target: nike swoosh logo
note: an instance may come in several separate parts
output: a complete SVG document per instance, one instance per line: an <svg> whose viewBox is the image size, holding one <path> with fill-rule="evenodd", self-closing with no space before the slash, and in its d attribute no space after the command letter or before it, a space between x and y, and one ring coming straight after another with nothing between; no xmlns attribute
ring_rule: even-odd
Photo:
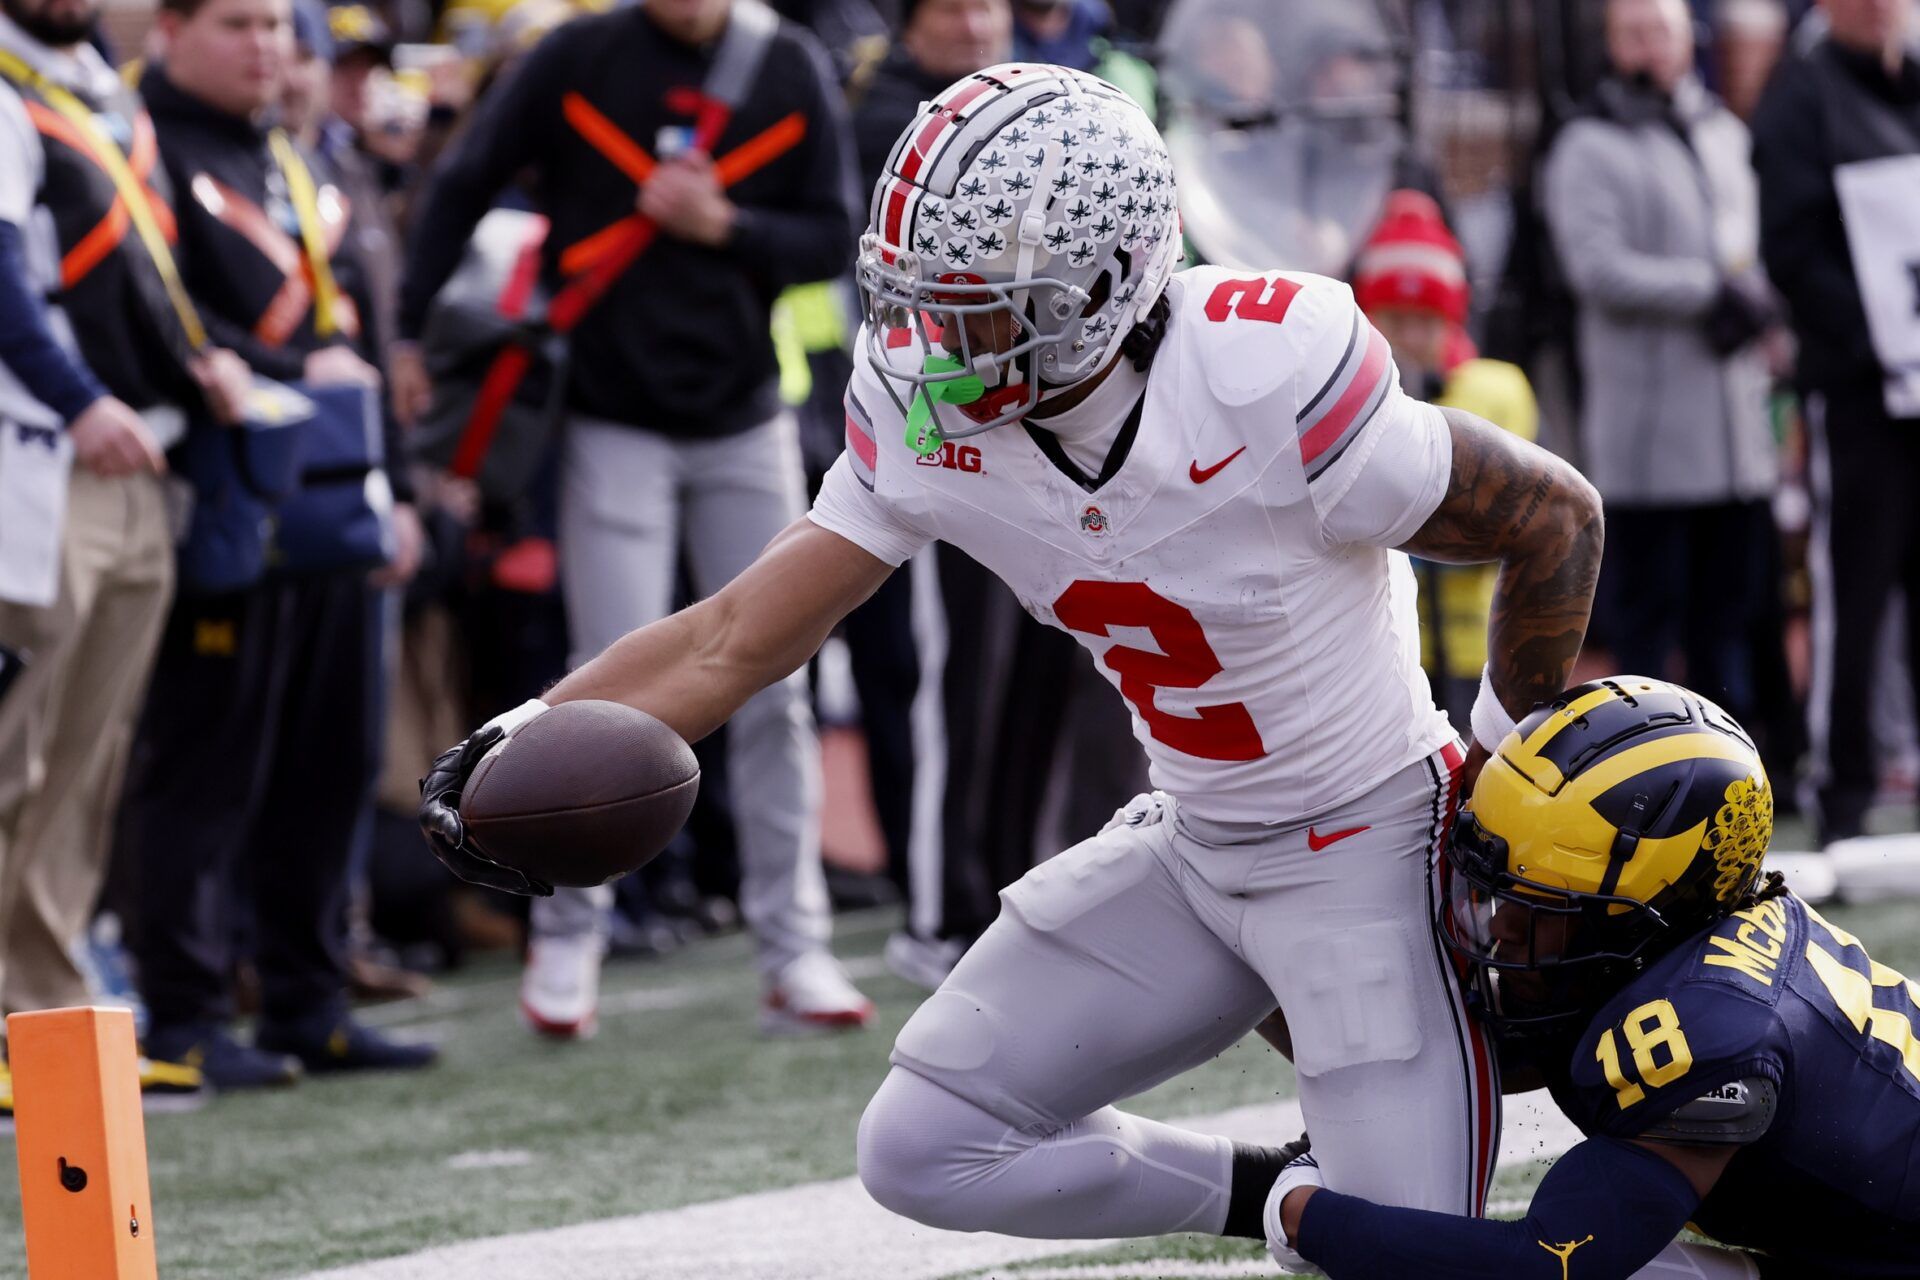
<svg viewBox="0 0 1920 1280"><path fill-rule="evenodd" d="M1244 452L1247 447L1243 445L1218 463L1206 468L1202 469L1196 460L1190 464L1190 478L1195 485L1205 483Z"/></svg>
<svg viewBox="0 0 1920 1280"><path fill-rule="evenodd" d="M1369 825L1337 831L1321 837L1311 826L1306 834L1311 851L1318 852L1335 843L1371 829Z"/></svg>

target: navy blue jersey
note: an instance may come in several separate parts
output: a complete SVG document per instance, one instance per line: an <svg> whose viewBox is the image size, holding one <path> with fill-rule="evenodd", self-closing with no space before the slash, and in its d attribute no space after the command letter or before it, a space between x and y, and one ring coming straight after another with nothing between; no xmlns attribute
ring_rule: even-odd
<svg viewBox="0 0 1920 1280"><path fill-rule="evenodd" d="M1701 1231L1723 1242L1753 1248L1815 1276L1920 1277L1920 985L1872 960L1857 940L1790 895L1741 911L1654 964L1604 1008L1586 1032L1553 1089L1558 1104L1588 1135L1742 1145L1694 1218Z"/></svg>

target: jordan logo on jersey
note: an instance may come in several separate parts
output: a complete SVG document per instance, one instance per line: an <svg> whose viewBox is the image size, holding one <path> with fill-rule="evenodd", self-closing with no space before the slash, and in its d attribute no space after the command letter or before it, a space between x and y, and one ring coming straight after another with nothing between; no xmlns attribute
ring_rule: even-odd
<svg viewBox="0 0 1920 1280"><path fill-rule="evenodd" d="M1570 1280L1570 1259L1573 1253L1595 1238L1591 1234L1580 1241L1552 1244L1542 1241L1537 1241L1540 1247L1552 1254L1562 1262L1563 1280Z"/></svg>

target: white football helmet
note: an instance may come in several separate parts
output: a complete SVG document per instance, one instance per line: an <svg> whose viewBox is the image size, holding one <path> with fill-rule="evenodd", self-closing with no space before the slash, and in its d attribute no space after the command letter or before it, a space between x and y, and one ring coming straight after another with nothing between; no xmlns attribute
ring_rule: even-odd
<svg viewBox="0 0 1920 1280"><path fill-rule="evenodd" d="M867 306L867 356L908 421L908 445L925 456L948 440L973 435L1021 418L1038 403L1102 371L1120 352L1121 340L1161 296L1181 249L1174 177L1163 141L1147 115L1117 87L1089 74L1048 64L1004 64L965 77L927 104L897 141L873 194L870 227L861 242L856 274Z"/></svg>

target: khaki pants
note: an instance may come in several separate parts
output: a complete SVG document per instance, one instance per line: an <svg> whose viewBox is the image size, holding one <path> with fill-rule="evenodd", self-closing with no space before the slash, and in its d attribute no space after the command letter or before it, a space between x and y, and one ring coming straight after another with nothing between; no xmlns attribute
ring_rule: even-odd
<svg viewBox="0 0 1920 1280"><path fill-rule="evenodd" d="M90 993L68 950L90 919L102 880L125 762L173 585L174 563L161 482L151 475L108 479L76 467L70 485L60 596L49 609L0 602L0 644L31 654L27 667L0 704L0 1014L86 1003Z"/></svg>

